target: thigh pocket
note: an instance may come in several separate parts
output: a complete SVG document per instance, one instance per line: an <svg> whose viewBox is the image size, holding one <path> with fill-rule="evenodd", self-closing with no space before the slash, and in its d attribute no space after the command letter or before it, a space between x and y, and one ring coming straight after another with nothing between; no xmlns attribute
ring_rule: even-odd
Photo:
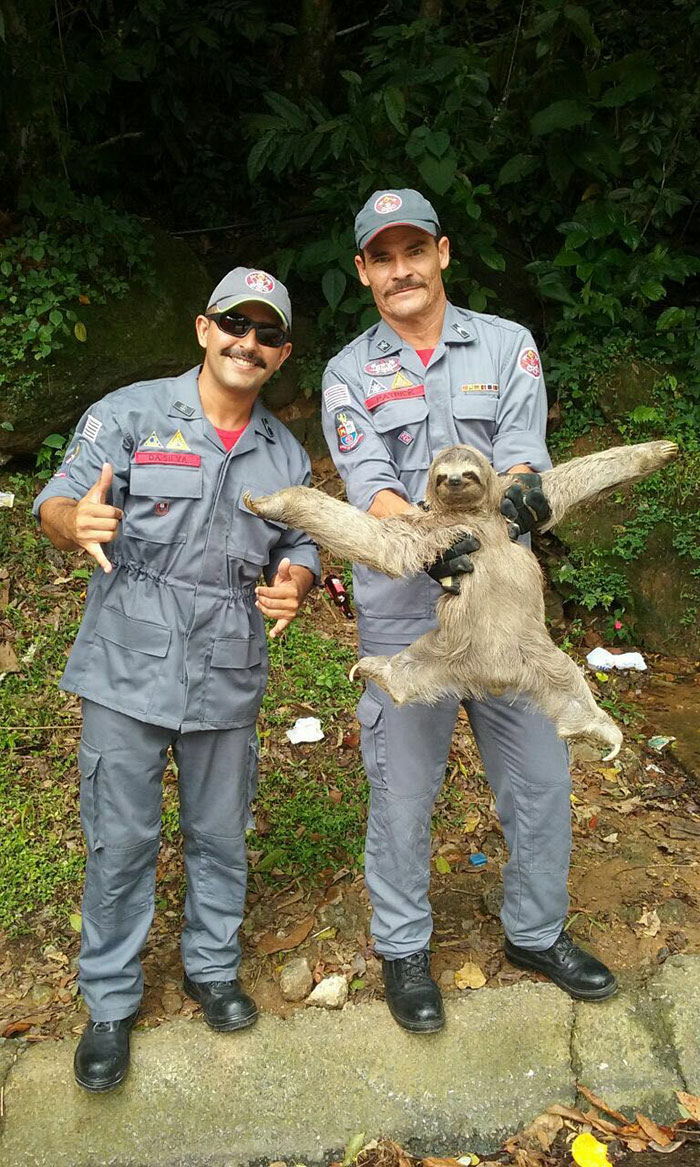
<svg viewBox="0 0 700 1167"><path fill-rule="evenodd" d="M97 782L100 759L100 751L82 740L78 752L78 764L81 776L80 787L80 811L81 821L88 849L95 850L103 845L99 831L98 799Z"/></svg>
<svg viewBox="0 0 700 1167"><path fill-rule="evenodd" d="M387 790L386 768L387 764L386 732L383 705L367 688L358 703L357 716L362 728L362 749L364 764L369 782L374 788Z"/></svg>
<svg viewBox="0 0 700 1167"><path fill-rule="evenodd" d="M89 857L83 904L83 914L102 923L118 927L122 920L152 910L154 905L156 867L159 843L157 839L144 845L128 849L102 847L97 854Z"/></svg>

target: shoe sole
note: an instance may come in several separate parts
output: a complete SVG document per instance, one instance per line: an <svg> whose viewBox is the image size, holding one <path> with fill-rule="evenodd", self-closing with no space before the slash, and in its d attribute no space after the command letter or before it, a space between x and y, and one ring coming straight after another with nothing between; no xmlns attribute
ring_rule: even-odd
<svg viewBox="0 0 700 1167"><path fill-rule="evenodd" d="M574 990L559 978L543 969L536 964L519 958L515 959L506 952L506 959L516 967L540 973L574 999L585 1001L597 1001L604 1000L614 995L618 990L618 983L615 979L611 984L600 989L590 990Z"/></svg>
<svg viewBox="0 0 700 1167"><path fill-rule="evenodd" d="M395 1012L387 1002L387 1006L391 1015L400 1027L409 1032L416 1033L432 1033L440 1031L445 1026L445 1019L444 1017L429 1021L420 1022L412 1021L403 1018Z"/></svg>
<svg viewBox="0 0 700 1167"><path fill-rule="evenodd" d="M99 1085L82 1080L74 1070L74 1077L77 1084L83 1089L91 1093L104 1093L114 1089L124 1082L128 1072L128 1067L123 1074L117 1079L104 1084Z"/></svg>
<svg viewBox="0 0 700 1167"><path fill-rule="evenodd" d="M258 1011L235 1022L227 1022L219 1024L212 1022L206 1015L200 997L183 985L184 992L193 1000L202 1007L204 1019L209 1028L216 1032L233 1032L250 1027L256 1023L259 1015Z"/></svg>

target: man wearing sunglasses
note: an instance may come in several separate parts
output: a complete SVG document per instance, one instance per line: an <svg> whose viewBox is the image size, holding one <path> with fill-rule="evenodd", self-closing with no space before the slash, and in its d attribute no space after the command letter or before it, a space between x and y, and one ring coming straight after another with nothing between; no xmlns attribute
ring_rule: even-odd
<svg viewBox="0 0 700 1167"><path fill-rule="evenodd" d="M290 355L291 307L285 287L267 272L237 267L218 284L195 325L204 363L178 377L138 383L109 394L83 415L63 464L34 502L44 531L59 549L84 549L99 565L88 586L86 610L60 686L83 698L83 731L78 760L81 774L81 816L87 847L79 983L91 1016L74 1057L76 1081L88 1091L107 1091L123 1080L129 1065L129 1032L139 1008L143 983L139 957L152 923L161 813L161 782L169 747L177 765L187 884L182 950L185 991L202 1005L207 1023L220 1032L253 1025L258 1010L237 980L241 952L238 938L246 887L245 831L257 777L256 721L267 678L264 616L274 621L272 638L285 630L320 571L317 550L306 534L255 517L242 503L245 491L258 495L311 480L309 459L297 441L258 401L259 390Z"/></svg>

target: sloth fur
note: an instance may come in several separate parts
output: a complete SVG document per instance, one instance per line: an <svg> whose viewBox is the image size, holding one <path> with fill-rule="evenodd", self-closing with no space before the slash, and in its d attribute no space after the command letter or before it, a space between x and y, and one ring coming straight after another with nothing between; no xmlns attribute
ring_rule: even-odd
<svg viewBox="0 0 700 1167"><path fill-rule="evenodd" d="M478 538L482 547L473 557L473 572L461 575L459 594L445 593L437 603L438 627L393 656L361 657L351 674L371 679L390 693L397 705L409 702L434 703L445 697L481 699L506 692L525 696L553 721L561 738L590 737L610 748L606 760L618 754L623 735L608 714L598 707L579 667L551 641L545 626L542 574L533 552L509 538L508 524L500 512L501 499L513 479L498 476L484 456L470 446L457 445L440 452L431 464L426 491L427 511L416 507L397 516L380 519L312 488L294 486L254 500L248 494L244 501L257 515L303 529L335 555L356 561L394 578L415 574L429 566L467 531ZM642 479L671 460L678 449L671 441L658 441L610 449L572 460L542 474L542 488L553 513L541 530L555 526L573 506L590 501L612 487Z"/></svg>

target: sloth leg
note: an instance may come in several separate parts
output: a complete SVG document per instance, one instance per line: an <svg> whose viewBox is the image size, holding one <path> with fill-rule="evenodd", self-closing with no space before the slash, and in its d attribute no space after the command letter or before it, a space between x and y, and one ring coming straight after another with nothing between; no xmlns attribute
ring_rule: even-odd
<svg viewBox="0 0 700 1167"><path fill-rule="evenodd" d="M448 662L436 652L436 633L430 632L405 649L391 657L383 656L369 656L361 658L352 668L349 678L361 677L372 680L388 692L397 705L415 702L434 704L446 697L477 696L476 689L465 682L463 668L458 678L453 676Z"/></svg>
<svg viewBox="0 0 700 1167"><path fill-rule="evenodd" d="M559 736L563 738L588 737L602 742L611 748L604 760L609 760L617 755L624 737L612 718L598 706L584 678L576 664L547 638L538 643L525 669L523 692L530 695L555 724Z"/></svg>

